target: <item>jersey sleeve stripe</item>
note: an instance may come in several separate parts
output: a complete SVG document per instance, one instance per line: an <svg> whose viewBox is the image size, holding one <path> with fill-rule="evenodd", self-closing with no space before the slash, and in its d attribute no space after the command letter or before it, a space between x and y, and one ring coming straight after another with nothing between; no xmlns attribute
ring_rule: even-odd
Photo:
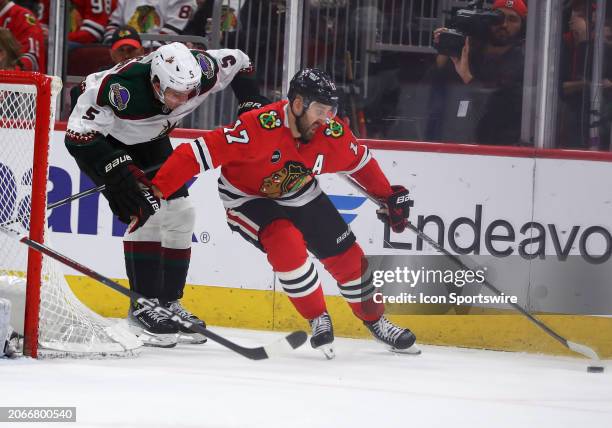
<svg viewBox="0 0 612 428"><path fill-rule="evenodd" d="M83 26L89 26L98 31L101 33L104 33L105 27L94 21L89 19L84 19L83 22Z"/></svg>
<svg viewBox="0 0 612 428"><path fill-rule="evenodd" d="M33 54L28 52L20 56L20 58L29 60L32 64L32 71L39 71L39 65L37 57Z"/></svg>
<svg viewBox="0 0 612 428"><path fill-rule="evenodd" d="M113 34L119 27L119 25L115 23L109 23L106 27L104 34L104 39L105 43L110 43Z"/></svg>
<svg viewBox="0 0 612 428"><path fill-rule="evenodd" d="M351 170L347 171L342 171L342 173L347 174L352 174L358 171L364 167L372 158L371 154L368 148L366 147L365 146L365 150L361 160L360 161L356 167Z"/></svg>
<svg viewBox="0 0 612 428"><path fill-rule="evenodd" d="M85 31L86 31L94 36L94 37L97 41L101 41L103 36L100 32L93 28L91 28L85 25L84 25L80 28Z"/></svg>
<svg viewBox="0 0 612 428"><path fill-rule="evenodd" d="M167 33L179 34L183 31L182 30L169 24L165 24L162 28L162 30L160 31L164 32L164 29L168 30Z"/></svg>
<svg viewBox="0 0 612 428"><path fill-rule="evenodd" d="M200 171L202 172L210 169L213 164L211 158L203 138L199 136L199 138L195 140L190 143L193 151L196 155L196 159L200 167Z"/></svg>

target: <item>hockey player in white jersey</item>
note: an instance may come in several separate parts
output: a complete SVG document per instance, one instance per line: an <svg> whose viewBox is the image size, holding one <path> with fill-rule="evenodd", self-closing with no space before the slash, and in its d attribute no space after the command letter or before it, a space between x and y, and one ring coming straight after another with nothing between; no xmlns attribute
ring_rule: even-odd
<svg viewBox="0 0 612 428"><path fill-rule="evenodd" d="M195 11L197 7L196 0L118 0L117 7L113 10L105 30L104 37L105 42L110 43L113 32L121 26L128 25L134 28L140 33L167 34L173 35L180 34Z"/></svg>
<svg viewBox="0 0 612 428"><path fill-rule="evenodd" d="M68 121L65 144L81 169L98 185L106 184L104 194L114 214L129 226L124 237L124 250L127 273L131 289L152 299L157 299L173 311L189 317L192 322L204 323L183 308L179 301L183 294L191 253L191 241L195 218L194 210L190 203L185 185L166 200L159 202L139 185L155 175L155 170L146 175L141 171L159 165L173 152L168 134L210 94L221 90L231 84L239 102L243 103L259 97L249 57L240 50L226 49L204 51L190 50L181 43L171 43L146 56L132 59L109 70L89 75L82 84L81 93ZM203 336L191 334L190 330L180 330L166 317L133 303L130 308L130 320L143 334L139 337L150 346L175 347L177 340L194 343L206 341Z"/></svg>

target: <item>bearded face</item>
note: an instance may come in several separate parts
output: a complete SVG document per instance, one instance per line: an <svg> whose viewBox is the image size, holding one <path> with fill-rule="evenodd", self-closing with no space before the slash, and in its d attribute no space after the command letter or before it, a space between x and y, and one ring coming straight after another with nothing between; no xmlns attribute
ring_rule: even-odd
<svg viewBox="0 0 612 428"><path fill-rule="evenodd" d="M523 23L521 17L514 10L507 8L498 8L505 15L505 19L500 25L494 25L490 27L489 42L495 46L507 46L515 43L520 37Z"/></svg>

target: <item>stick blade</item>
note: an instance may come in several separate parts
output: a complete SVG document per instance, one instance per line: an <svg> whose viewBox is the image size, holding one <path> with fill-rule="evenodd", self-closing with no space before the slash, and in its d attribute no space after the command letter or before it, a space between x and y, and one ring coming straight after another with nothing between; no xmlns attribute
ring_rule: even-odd
<svg viewBox="0 0 612 428"><path fill-rule="evenodd" d="M575 352L583 355L587 357L588 358L595 360L600 360L600 359L597 353L592 349L584 345L573 342L572 342L568 340L567 343L569 349Z"/></svg>
<svg viewBox="0 0 612 428"><path fill-rule="evenodd" d="M307 334L303 331L295 331L286 336L281 339L274 342L268 345L264 346L265 352L268 357L274 357L284 355L303 345L307 339Z"/></svg>

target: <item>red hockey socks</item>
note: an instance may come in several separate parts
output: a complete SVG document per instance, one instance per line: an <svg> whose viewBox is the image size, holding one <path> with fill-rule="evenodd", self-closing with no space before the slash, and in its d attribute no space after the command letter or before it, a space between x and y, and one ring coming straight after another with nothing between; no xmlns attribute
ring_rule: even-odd
<svg viewBox="0 0 612 428"><path fill-rule="evenodd" d="M376 321L384 314L384 304L374 302L373 297L375 289L368 274L364 279L362 272L362 258L364 254L358 243L354 243L348 250L341 254L321 260L327 270L337 281L341 294L348 303L356 317L364 321Z"/></svg>
<svg viewBox="0 0 612 428"><path fill-rule="evenodd" d="M301 233L288 219L278 219L266 226L259 236L259 240L267 254L267 258L275 271L284 290L298 312L306 319L312 319L322 314L326 309L321 284L314 264L308 259L305 242Z"/></svg>

